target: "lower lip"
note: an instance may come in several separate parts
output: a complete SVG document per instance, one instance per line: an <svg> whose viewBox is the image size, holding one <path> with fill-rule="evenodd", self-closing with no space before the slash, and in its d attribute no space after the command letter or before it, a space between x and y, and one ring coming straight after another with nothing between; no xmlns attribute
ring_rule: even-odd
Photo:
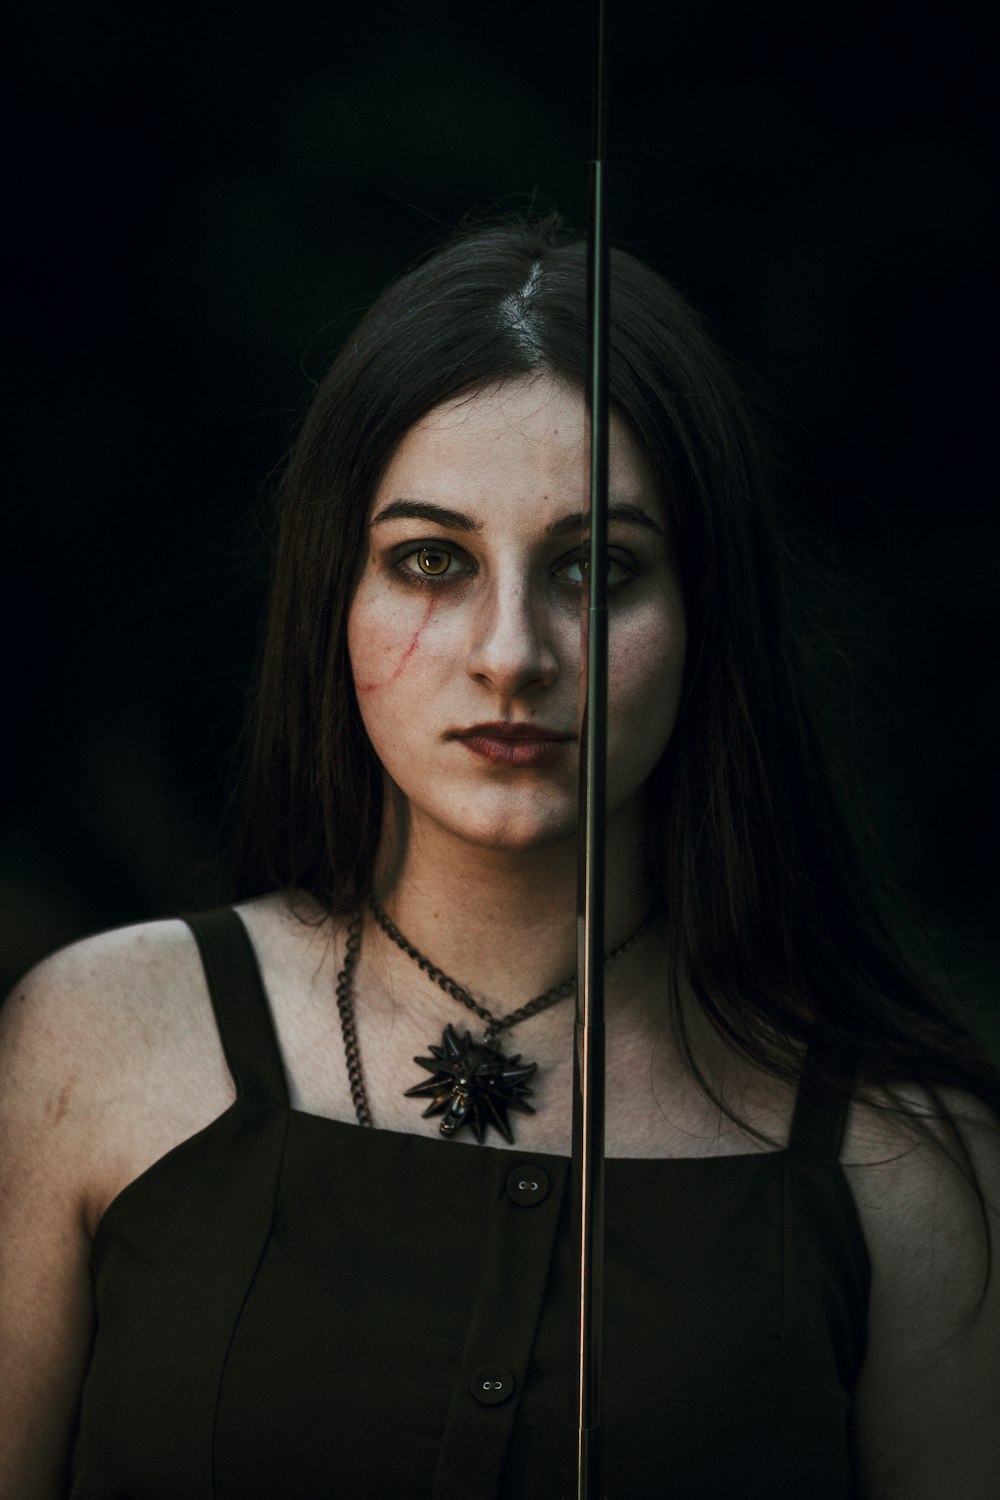
<svg viewBox="0 0 1000 1500"><path fill-rule="evenodd" d="M555 761L572 741L494 738L483 735L473 735L461 738L461 743L473 753L497 764L515 767L544 765Z"/></svg>

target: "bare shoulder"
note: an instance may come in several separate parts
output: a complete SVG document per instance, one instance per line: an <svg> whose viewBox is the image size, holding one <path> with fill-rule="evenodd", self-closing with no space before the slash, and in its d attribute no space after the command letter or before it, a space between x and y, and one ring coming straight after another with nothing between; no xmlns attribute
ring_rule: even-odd
<svg viewBox="0 0 1000 1500"><path fill-rule="evenodd" d="M881 1092L853 1105L842 1159L872 1259L876 1307L905 1306L905 1299L919 1299L926 1310L925 1333L936 1327L942 1336L978 1303L995 1255L1000 1256L1000 1122L984 1103L954 1090L942 1090L934 1097L925 1089L910 1088L889 1094Z"/></svg>
<svg viewBox="0 0 1000 1500"><path fill-rule="evenodd" d="M181 975L196 951L191 931L181 920L160 920L118 927L83 938L49 955L34 966L12 990L9 1001L27 1000L33 1007L58 1002L59 997L71 996L74 1004L102 1004L117 994L131 993L147 976L155 981L169 975Z"/></svg>
<svg viewBox="0 0 1000 1500"><path fill-rule="evenodd" d="M891 1246L894 1241L909 1241L914 1230L923 1225L925 1234L941 1234L973 1219L979 1224L981 1244L993 1216L1000 1212L1000 1120L983 1102L956 1090L911 1087L892 1091L878 1090L854 1100L841 1159L866 1229L877 1245Z"/></svg>
<svg viewBox="0 0 1000 1500"><path fill-rule="evenodd" d="M952 1141L955 1129L972 1143L983 1144L1000 1131L1000 1120L983 1102L969 1094L953 1088L943 1087L933 1090L920 1084L906 1086L860 1089L852 1104L844 1150L844 1163L860 1165L881 1160L895 1146L932 1139L942 1146Z"/></svg>
<svg viewBox="0 0 1000 1500"><path fill-rule="evenodd" d="M957 1091L912 1088L859 1100L853 1108L842 1159L873 1265L867 1355L856 1395L854 1432L865 1496L918 1498L956 1492L975 1500L992 1495L1000 1460L1000 1443L995 1416L1000 1397L1000 1122L984 1104Z"/></svg>
<svg viewBox="0 0 1000 1500"><path fill-rule="evenodd" d="M0 1011L0 1110L10 1132L32 1140L35 1160L67 1181L75 1176L94 1217L126 1181L225 1106L232 1093L192 932L182 921L158 921L107 931L69 946L36 965L12 991Z"/></svg>
<svg viewBox="0 0 1000 1500"><path fill-rule="evenodd" d="M0 1012L0 1064L15 1092L35 1084L60 1086L50 1112L64 1116L76 1098L86 1097L91 1108L109 1087L117 1093L126 1082L121 1073L137 1061L136 1053L176 1035L203 1007L204 984L194 938L182 921L158 921L110 930L74 943L43 960L14 987Z"/></svg>

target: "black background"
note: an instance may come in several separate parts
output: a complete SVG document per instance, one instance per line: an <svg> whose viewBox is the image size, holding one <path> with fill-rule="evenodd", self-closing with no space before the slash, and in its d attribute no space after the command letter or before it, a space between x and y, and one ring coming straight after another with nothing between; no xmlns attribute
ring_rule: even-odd
<svg viewBox="0 0 1000 1500"><path fill-rule="evenodd" d="M7 177L10 319L14 348L8 453L5 788L0 893L4 975L10 979L44 952L88 931L226 897L217 837L262 604L259 504L309 390L355 318L387 281L471 209L549 201L584 224L590 98L586 3L366 5L161 6L95 2L34 7L16 54ZM611 172L613 235L673 277L703 310L747 375L783 458L791 519L808 531L828 576L822 610L847 652L840 708L878 825L906 894L964 992L998 1023L995 844L997 541L992 439L995 332L988 321L990 62L984 9L901 6L617 0L611 7Z"/></svg>

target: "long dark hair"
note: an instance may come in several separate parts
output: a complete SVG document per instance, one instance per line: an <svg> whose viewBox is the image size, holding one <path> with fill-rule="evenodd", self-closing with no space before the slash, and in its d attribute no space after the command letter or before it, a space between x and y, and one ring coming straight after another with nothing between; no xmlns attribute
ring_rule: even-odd
<svg viewBox="0 0 1000 1500"><path fill-rule="evenodd" d="M685 979L713 1024L740 1052L778 1077L794 1078L809 1045L833 1087L848 1088L856 1075L875 1085L955 1086L1000 1107L997 1075L971 1031L910 966L881 916L815 721L806 662L790 628L779 539L757 429L732 373L699 317L666 281L632 255L614 250L611 273L610 396L642 442L664 498L683 589L689 642L682 705L671 743L652 779L647 852L672 952L669 994ZM346 621L375 487L397 443L414 423L440 402L531 372L547 372L582 386L585 354L585 248L554 220L495 225L463 233L397 280L362 318L316 392L283 476L277 561L243 784L242 889L302 888L332 913L354 909L369 892L381 825L382 772L361 723L347 650ZM672 1010L690 1066L698 1073L676 1004Z"/></svg>

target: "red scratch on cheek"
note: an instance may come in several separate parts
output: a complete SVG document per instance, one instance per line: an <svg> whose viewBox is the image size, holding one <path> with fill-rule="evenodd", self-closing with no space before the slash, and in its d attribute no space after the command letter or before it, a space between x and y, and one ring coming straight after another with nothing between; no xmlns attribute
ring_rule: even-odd
<svg viewBox="0 0 1000 1500"><path fill-rule="evenodd" d="M435 606L436 600L432 599L428 604L424 617L413 636L409 644L391 676L386 681L359 684L359 691L366 693L391 685L399 678L409 660L416 650L423 632L429 620Z"/></svg>

